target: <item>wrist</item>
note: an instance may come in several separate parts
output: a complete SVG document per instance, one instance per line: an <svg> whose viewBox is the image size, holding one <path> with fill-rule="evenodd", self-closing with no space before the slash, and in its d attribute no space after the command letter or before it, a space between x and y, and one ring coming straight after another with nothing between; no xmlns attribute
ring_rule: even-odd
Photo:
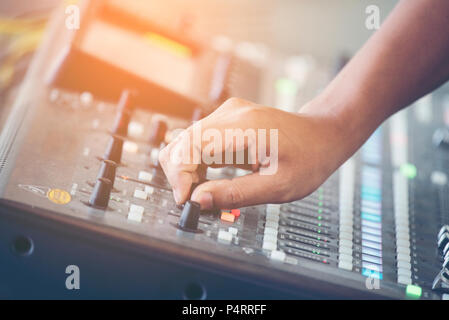
<svg viewBox="0 0 449 320"><path fill-rule="evenodd" d="M354 154L376 129L381 124L382 120L378 119L370 112L371 108L366 100L359 96L351 95L351 99L341 98L331 94L324 92L302 107L299 112L304 115L318 119L326 128L325 134L331 139L333 148L332 152L336 155L340 165L348 158Z"/></svg>

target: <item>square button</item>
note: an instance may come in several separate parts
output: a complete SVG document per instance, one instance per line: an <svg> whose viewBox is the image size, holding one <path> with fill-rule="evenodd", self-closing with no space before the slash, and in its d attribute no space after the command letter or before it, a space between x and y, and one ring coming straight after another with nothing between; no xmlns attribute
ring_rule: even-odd
<svg viewBox="0 0 449 320"><path fill-rule="evenodd" d="M145 200L147 200L147 193L144 191L137 189L134 192L134 197L138 199Z"/></svg>

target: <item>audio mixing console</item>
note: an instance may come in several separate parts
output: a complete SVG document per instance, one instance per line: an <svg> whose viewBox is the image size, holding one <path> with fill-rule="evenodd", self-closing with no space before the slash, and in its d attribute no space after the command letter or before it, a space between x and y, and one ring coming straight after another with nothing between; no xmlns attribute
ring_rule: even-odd
<svg viewBox="0 0 449 320"><path fill-rule="evenodd" d="M319 188L305 199L288 203L201 212L195 203L187 202L182 208L175 205L171 190L157 161L158 149L169 141L174 130L188 126L189 121L151 112L151 106L137 105L134 91L124 87L118 101L105 101L88 92L76 92L41 83L49 71L48 60L55 48L49 40L36 58L0 138L0 255L3 259L0 274L0 296L5 297L52 298L233 298L304 298L447 299L449 294L449 211L447 175L449 171L449 91L443 88L396 115L375 132L365 145ZM258 84L248 97L264 104L288 107L301 104L297 85L280 65L292 65L292 59L271 59L270 68L250 64L229 80ZM81 271L81 289L75 292L65 289L65 270L68 265L77 265ZM246 173L239 169L209 169L207 179L228 178ZM315 79L317 90L326 83ZM230 95L237 94L229 84Z"/></svg>

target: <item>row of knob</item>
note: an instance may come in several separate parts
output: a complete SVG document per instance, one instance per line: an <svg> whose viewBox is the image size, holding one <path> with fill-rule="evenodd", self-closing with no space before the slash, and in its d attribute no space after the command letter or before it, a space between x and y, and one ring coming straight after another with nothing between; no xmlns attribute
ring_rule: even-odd
<svg viewBox="0 0 449 320"><path fill-rule="evenodd" d="M442 269L439 273L435 279L433 283L432 289L440 291L445 293L449 293L449 225L444 225L440 230L437 237L438 239L438 247L443 257L443 262Z"/></svg>
<svg viewBox="0 0 449 320"><path fill-rule="evenodd" d="M118 110L111 136L107 146L106 151L103 156L99 173L88 204L99 209L105 209L107 208L115 180L117 168L121 162L123 150L124 140L127 136L128 128L135 105L135 95L130 90L125 90L122 94L118 106ZM150 136L149 143L152 147L158 146L164 141L167 130L167 124L160 120L153 124Z"/></svg>
<svg viewBox="0 0 449 320"><path fill-rule="evenodd" d="M99 173L92 193L88 204L94 208L103 209L107 208L115 180L116 174L116 170L121 161L123 149L124 139L127 135L129 125L134 107L133 93L127 90L122 93L118 106L118 112L115 121L113 131L103 158ZM192 232L197 232L200 215L201 213L199 204L192 201L187 201L184 205L178 225L181 230ZM151 128L149 143L151 147L159 147L164 143L167 130L167 124L162 121L156 121ZM156 171L159 164L155 162ZM192 186L192 191L195 187L196 186Z"/></svg>

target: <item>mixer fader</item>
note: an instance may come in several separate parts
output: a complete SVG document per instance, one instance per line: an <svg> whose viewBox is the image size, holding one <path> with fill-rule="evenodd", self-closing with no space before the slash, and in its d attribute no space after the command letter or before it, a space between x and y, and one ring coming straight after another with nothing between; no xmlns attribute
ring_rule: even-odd
<svg viewBox="0 0 449 320"><path fill-rule="evenodd" d="M340 298L449 299L449 203L448 198L449 146L449 90L443 87L406 110L395 115L375 132L359 151L313 193L303 199L289 203L201 211L197 203L189 201L182 206L176 206L171 188L158 161L158 153L175 135L177 129L185 128L209 111L213 104L182 112L182 117L173 117L172 110L163 115L157 99L150 103L152 95L163 97L166 92L153 83L145 99L133 86L122 86L120 92L107 92L108 97L120 97L115 101L105 98L98 84L79 92L79 86L93 84L86 80L69 89L59 82L42 85L41 80L51 69L47 62L59 44L50 40L37 57L0 138L0 241L0 257L9 257L2 266L0 294L13 297L26 294L31 298L71 298L73 294L62 286L67 265L78 265L85 280L77 298L228 298ZM222 81L209 91L241 96L267 105L286 107L300 105L299 87L292 77L283 73L287 65L300 72L308 59L270 56L270 67L260 64L262 53L254 62L237 57L226 60L233 67L212 77ZM206 179L230 178L245 174L241 169L229 168L208 169ZM177 92L170 92L168 101L184 102L192 108L193 102ZM317 80L314 92L324 84ZM42 273L46 273L46 284L42 286ZM73 80L59 72L58 77ZM258 46L250 49L253 56Z"/></svg>

